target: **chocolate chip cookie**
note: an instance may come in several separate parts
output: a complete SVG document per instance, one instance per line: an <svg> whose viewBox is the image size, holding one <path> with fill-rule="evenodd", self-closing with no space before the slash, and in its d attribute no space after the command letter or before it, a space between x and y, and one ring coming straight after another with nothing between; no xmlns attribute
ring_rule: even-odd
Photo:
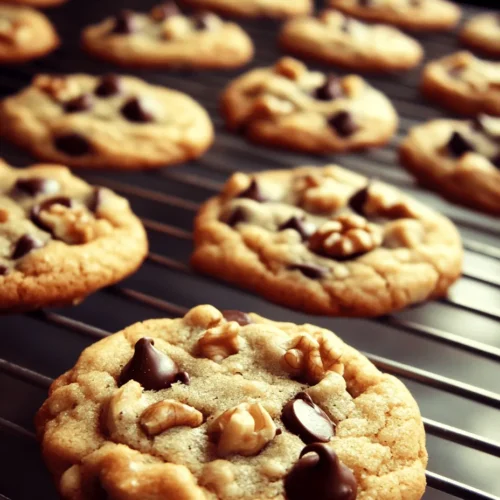
<svg viewBox="0 0 500 500"><path fill-rule="evenodd" d="M460 37L463 43L475 49L494 57L500 57L500 14L496 13L483 13L472 18L465 24L461 31Z"/></svg>
<svg viewBox="0 0 500 500"><path fill-rule="evenodd" d="M36 156L44 160L54 161L77 167L101 168L112 167L124 169L154 168L183 162L202 155L213 141L213 126L206 111L195 101L181 92L149 84L135 77L110 75L99 77L83 74L64 76L41 75L36 77L30 86L19 93L5 99L0 105L0 134L27 149Z"/></svg>
<svg viewBox="0 0 500 500"><path fill-rule="evenodd" d="M273 147L280 147L320 154L353 150L382 145L388 142L397 128L398 118L396 111L386 96L371 86L359 76L353 75L339 77L309 70L300 61L288 57L280 59L273 67L255 69L241 76L228 85L222 97L222 111L229 129L244 133L250 140Z"/></svg>
<svg viewBox="0 0 500 500"><path fill-rule="evenodd" d="M168 2L155 7L147 14L124 10L114 17L85 29L82 38L84 48L93 55L124 66L211 68L226 68L237 67L245 64L253 57L253 45L251 39L237 24L224 21L213 13L202 12L189 16L183 14L174 2Z"/></svg>
<svg viewBox="0 0 500 500"><path fill-rule="evenodd" d="M43 56L54 50L59 44L59 38L51 24L45 15L31 8L13 5L6 5L0 4L0 63L19 63Z"/></svg>
<svg viewBox="0 0 500 500"><path fill-rule="evenodd" d="M458 114L475 115L482 113L500 115L500 64L475 57L471 52L462 51L428 63L424 69L421 86L423 92L428 98Z"/></svg>
<svg viewBox="0 0 500 500"><path fill-rule="evenodd" d="M472 120L457 120L439 119L414 127L401 145L400 154L402 164L423 184L455 202L496 215L500 215L500 119L485 115L480 115Z"/></svg>
<svg viewBox="0 0 500 500"><path fill-rule="evenodd" d="M131 211L127 201L106 188L95 188L73 176L67 168L57 165L37 165L24 169L15 169L0 160L0 311L25 310L78 302L96 290L119 281L135 271L141 264L147 253L147 239L142 225Z"/></svg>
<svg viewBox="0 0 500 500"><path fill-rule="evenodd" d="M461 272L462 248L456 228L449 220L388 185L368 179L336 166L262 172L252 176L236 173L228 180L220 196L211 199L202 206L195 222L195 248L191 263L195 269L259 293L268 299L286 306L316 314L347 316L378 316L433 297L443 296Z"/></svg>
<svg viewBox="0 0 500 500"><path fill-rule="evenodd" d="M296 55L314 59L360 71L371 71L390 72L396 70L406 70L418 65L423 56L423 49L417 41L391 26L378 24L369 24L358 21L338 11L332 10L326 10L317 17L301 17L290 20L284 25L280 37L281 46Z"/></svg>
<svg viewBox="0 0 500 500"><path fill-rule="evenodd" d="M400 380L382 373L363 356L330 331L308 324L276 323L252 313L220 311L208 304L191 309L184 318L152 320L136 324L97 343L83 351L74 368L53 382L49 397L37 414L36 425L46 463L54 477L62 497L69 500L92 500L110 498L117 500L202 500L206 499L345 500L392 499L419 500L424 493L427 458L424 429L417 404Z"/></svg>
<svg viewBox="0 0 500 500"><path fill-rule="evenodd" d="M329 0L329 5L357 18L372 22L381 22L398 26L404 29L419 31L445 31L453 29L459 22L461 15L461 9L455 4L446 0Z"/></svg>

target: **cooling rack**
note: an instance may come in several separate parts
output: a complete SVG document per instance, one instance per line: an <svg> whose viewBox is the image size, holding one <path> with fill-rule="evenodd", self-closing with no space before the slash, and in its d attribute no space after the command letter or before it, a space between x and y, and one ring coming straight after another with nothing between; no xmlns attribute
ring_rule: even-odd
<svg viewBox="0 0 500 500"><path fill-rule="evenodd" d="M418 187L397 163L396 146L415 122L446 115L420 98L416 89L419 71L391 77L367 76L371 83L389 95L401 116L400 130L388 147L361 154L331 156L326 159L256 147L226 132L217 111L219 90L239 72L180 72L142 71L134 73L149 81L185 91L203 104L212 116L218 135L214 146L201 160L182 166L148 173L77 172L90 182L109 187L129 198L136 213L141 217L150 237L151 251L141 271L118 285L98 292L77 307L0 317L0 500L56 500L55 490L40 458L32 423L33 415L44 400L51 380L72 366L82 350L91 343L134 322L155 317L176 317L198 303L211 303L217 307L254 311L276 320L317 323L338 333L345 341L364 352L382 370L400 377L414 394L424 416L430 460L427 475L426 500L462 499L500 499L500 224L499 220L453 205ZM281 307L219 281L196 274L187 266L192 247L192 221L199 204L216 192L231 172L321 164L336 162L359 173L390 182L453 219L460 231L465 245L464 275L445 298L372 320L315 317ZM100 75L113 69L90 59L79 50L78 35L82 27L124 7L147 9L155 2L132 1L82 2L71 0L67 5L48 11L65 44L48 58L23 66L3 68L0 74L0 96L13 93L29 82L34 74L42 72L87 72ZM270 21L242 22L257 44L257 56L252 66L272 64L279 55L274 41L278 25ZM459 47L453 34L434 34L421 37L428 59L448 54ZM0 143L1 153L11 164L26 165L33 160L5 143ZM466 17L479 11L466 7Z"/></svg>

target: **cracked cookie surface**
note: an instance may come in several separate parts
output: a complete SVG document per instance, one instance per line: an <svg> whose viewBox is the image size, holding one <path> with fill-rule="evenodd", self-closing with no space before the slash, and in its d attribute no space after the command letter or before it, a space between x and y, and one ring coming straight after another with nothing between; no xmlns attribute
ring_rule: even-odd
<svg viewBox="0 0 500 500"><path fill-rule="evenodd" d="M417 404L402 383L391 375L383 374L356 350L343 343L334 333L316 326L274 322L254 314L223 310L206 305L193 308L182 318L140 322L93 345L83 352L74 368L53 382L48 399L37 414L36 425L46 463L55 479L62 497L69 500L92 500L103 497L118 500L160 499L193 500L270 499L307 500L313 490L315 500L367 500L420 499L424 493L427 458L424 429ZM321 468L309 468L320 460Z"/></svg>
<svg viewBox="0 0 500 500"><path fill-rule="evenodd" d="M500 56L500 14L496 13L484 13L473 17L465 23L460 33L460 38L463 43L475 49L494 57Z"/></svg>
<svg viewBox="0 0 500 500"><path fill-rule="evenodd" d="M99 57L124 66L203 68L230 68L244 65L252 58L254 49L251 39L237 24L224 21L216 15L206 12L189 15L183 14L173 1L155 6L148 14L122 10L118 15L85 29L82 36L83 45L88 52Z"/></svg>
<svg viewBox="0 0 500 500"><path fill-rule="evenodd" d="M35 77L31 85L17 94L4 99L0 105L0 134L31 152L42 160L53 161L76 167L101 168L109 167L127 169L154 168L183 162L201 156L213 141L213 126L207 113L195 100L180 92L149 84L135 77L110 75L99 77L83 74L65 76L40 75Z"/></svg>
<svg viewBox="0 0 500 500"><path fill-rule="evenodd" d="M131 211L127 201L105 188L95 188L75 177L63 166L42 164L23 169L15 169L0 161L0 311L26 310L49 306L64 305L77 302L98 289L117 282L135 271L141 264L147 253L147 240L145 232L140 222Z"/></svg>
<svg viewBox="0 0 500 500"><path fill-rule="evenodd" d="M304 167L286 171L270 171L258 173L251 177L241 173L233 175L225 185L220 196L211 199L202 206L195 223L195 249L191 261L195 269L254 291L275 302L311 313L346 316L377 316L435 297L443 296L461 272L462 247L457 230L449 220L388 185L367 179L337 166Z"/></svg>

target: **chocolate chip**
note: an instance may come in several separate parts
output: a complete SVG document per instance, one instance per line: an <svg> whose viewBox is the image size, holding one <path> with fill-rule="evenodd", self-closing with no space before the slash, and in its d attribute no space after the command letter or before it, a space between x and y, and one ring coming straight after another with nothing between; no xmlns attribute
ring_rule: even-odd
<svg viewBox="0 0 500 500"><path fill-rule="evenodd" d="M88 208L94 213L96 213L102 204L106 193L105 189L101 187L95 187L88 203Z"/></svg>
<svg viewBox="0 0 500 500"><path fill-rule="evenodd" d="M196 30L201 31L211 31L218 28L220 25L220 19L214 14L210 12L200 12L194 15L193 18Z"/></svg>
<svg viewBox="0 0 500 500"><path fill-rule="evenodd" d="M19 238L12 254L12 259L18 259L24 256L30 252L36 249L43 247L44 243L39 239L29 234L25 234Z"/></svg>
<svg viewBox="0 0 500 500"><path fill-rule="evenodd" d="M150 338L145 337L138 340L135 345L135 351L132 358L123 369L119 378L119 386L123 385L130 380L134 380L138 382L147 390L159 390L168 388L177 381L177 377L181 377L185 380L185 376L180 374L176 363L167 355L158 350L154 346L154 340Z"/></svg>
<svg viewBox="0 0 500 500"><path fill-rule="evenodd" d="M183 371L176 374L175 381L185 385L190 385L190 378L189 374L185 371Z"/></svg>
<svg viewBox="0 0 500 500"><path fill-rule="evenodd" d="M121 79L117 75L109 74L101 78L100 82L99 82L94 91L95 94L100 97L108 97L119 94L121 91Z"/></svg>
<svg viewBox="0 0 500 500"><path fill-rule="evenodd" d="M279 226L279 232L288 229L292 229L298 232L303 240L307 240L316 230L315 226L311 223L306 222L303 218L300 218L296 216L292 216L289 220Z"/></svg>
<svg viewBox="0 0 500 500"><path fill-rule="evenodd" d="M4 265L0 264L0 276L5 276L8 272L8 267Z"/></svg>
<svg viewBox="0 0 500 500"><path fill-rule="evenodd" d="M320 407L315 404L307 393L301 392L292 400L285 405L282 411L281 418L286 428L292 433L297 435L307 444L315 442L328 442L334 436L334 425L327 415Z"/></svg>
<svg viewBox="0 0 500 500"><path fill-rule="evenodd" d="M475 149L473 145L458 132L454 131L452 134L447 144L447 148L451 155L455 157L455 158L459 158L466 153L472 151Z"/></svg>
<svg viewBox="0 0 500 500"><path fill-rule="evenodd" d="M500 154L498 154L498 155L491 159L491 161L495 167L500 169Z"/></svg>
<svg viewBox="0 0 500 500"><path fill-rule="evenodd" d="M111 33L118 34L130 34L137 31L136 17L133 11L127 10L122 10L115 18L114 26Z"/></svg>
<svg viewBox="0 0 500 500"><path fill-rule="evenodd" d="M357 131L358 127L355 122L353 118L352 114L346 111L340 111L333 116L329 121L329 125L335 130L338 136L343 137L348 137Z"/></svg>
<svg viewBox="0 0 500 500"><path fill-rule="evenodd" d="M348 206L356 213L363 216L365 215L364 208L365 203L368 201L369 192L370 184L367 184L366 186L359 190L351 196L348 202Z"/></svg>
<svg viewBox="0 0 500 500"><path fill-rule="evenodd" d="M237 322L241 326L245 326L249 324L254 323L253 322L249 315L243 312L236 310L222 310L221 312L224 318L229 322L233 321Z"/></svg>
<svg viewBox="0 0 500 500"><path fill-rule="evenodd" d="M248 198L258 202L262 202L267 201L260 188L256 180L257 179L253 179L248 187L248 188L241 192L238 196L240 198Z"/></svg>
<svg viewBox="0 0 500 500"><path fill-rule="evenodd" d="M293 264L287 267L290 270L297 270L307 277L311 279L321 279L325 277L328 273L330 269L314 264Z"/></svg>
<svg viewBox="0 0 500 500"><path fill-rule="evenodd" d="M91 109L93 105L93 100L91 94L85 93L68 101L64 104L64 108L67 113L83 112Z"/></svg>
<svg viewBox="0 0 500 500"><path fill-rule="evenodd" d="M302 500L306 499L323 500L355 500L357 495L357 484L353 472L339 460L334 450L327 445L319 443L306 445L301 452L299 459L285 478L284 484L287 500Z"/></svg>
<svg viewBox="0 0 500 500"><path fill-rule="evenodd" d="M60 151L65 154L73 157L84 156L90 152L90 144L81 134L73 133L57 137L54 140L55 147Z"/></svg>
<svg viewBox="0 0 500 500"><path fill-rule="evenodd" d="M150 122L154 121L154 117L152 113L146 109L139 98L133 97L128 100L122 108L121 112L124 117L130 121L139 123L143 123Z"/></svg>
<svg viewBox="0 0 500 500"><path fill-rule="evenodd" d="M162 22L166 20L167 18L175 16L182 14L181 13L178 7L175 2L166 2L156 6L152 9L151 16L155 21Z"/></svg>
<svg viewBox="0 0 500 500"><path fill-rule="evenodd" d="M232 211L228 217L227 216L226 224L232 227L236 226L238 223L247 221L247 215L245 210L241 207L237 207L233 212Z"/></svg>
<svg viewBox="0 0 500 500"><path fill-rule="evenodd" d="M30 178L18 179L15 185L15 189L23 193L27 194L31 196L36 196L40 194L53 194L57 193L60 189L60 185L58 181L54 179L50 179L35 177Z"/></svg>
<svg viewBox="0 0 500 500"><path fill-rule="evenodd" d="M45 200L41 203L33 206L30 213L30 217L33 223L42 229L48 232L52 232L50 227L44 223L40 216L42 212L50 209L54 205L58 204L71 209L74 205L74 201L70 198L61 196Z"/></svg>
<svg viewBox="0 0 500 500"><path fill-rule="evenodd" d="M341 84L341 80L335 75L332 74L327 76L327 78L324 84L315 90L315 98L319 100L330 101L339 98L343 96L343 89Z"/></svg>

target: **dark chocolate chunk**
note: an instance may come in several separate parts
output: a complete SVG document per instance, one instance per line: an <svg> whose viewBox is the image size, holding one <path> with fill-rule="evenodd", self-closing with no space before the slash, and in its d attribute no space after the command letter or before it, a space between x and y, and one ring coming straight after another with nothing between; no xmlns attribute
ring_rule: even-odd
<svg viewBox="0 0 500 500"><path fill-rule="evenodd" d="M103 201L106 192L104 188L100 187L95 187L88 203L88 207L92 212L96 213L101 205Z"/></svg>
<svg viewBox="0 0 500 500"><path fill-rule="evenodd" d="M190 385L190 377L188 373L189 372L183 371L176 374L175 381L185 385Z"/></svg>
<svg viewBox="0 0 500 500"><path fill-rule="evenodd" d="M123 116L130 121L140 123L145 123L154 121L154 116L151 112L146 109L140 99L136 97L132 97L124 105L121 110Z"/></svg>
<svg viewBox="0 0 500 500"><path fill-rule="evenodd" d="M473 145L458 132L454 131L452 134L447 144L447 148L451 155L456 158L459 158L466 153L472 151L475 149Z"/></svg>
<svg viewBox="0 0 500 500"><path fill-rule="evenodd" d="M298 270L307 277L311 279L321 279L325 277L329 272L328 268L323 267L315 264L293 264L289 266L288 265L288 269L293 270Z"/></svg>
<svg viewBox="0 0 500 500"><path fill-rule="evenodd" d="M245 210L241 207L238 207L227 217L226 224L232 227L236 226L238 223L247 221L247 215Z"/></svg>
<svg viewBox="0 0 500 500"><path fill-rule="evenodd" d="M183 380L188 380L188 377L182 375L174 361L167 355L158 350L154 346L154 339L145 337L138 340L135 346L135 351L132 358L123 369L119 378L119 386L123 385L130 380L134 380L138 382L147 390L159 390L169 388L173 383L177 382L179 377Z"/></svg>
<svg viewBox="0 0 500 500"><path fill-rule="evenodd" d="M122 10L115 18L114 25L111 33L118 34L129 34L134 33L137 29L136 17L133 11L127 10Z"/></svg>
<svg viewBox="0 0 500 500"><path fill-rule="evenodd" d="M248 198L258 202L262 202L267 201L262 192L256 180L253 178L248 188L241 192L238 196L240 198Z"/></svg>
<svg viewBox="0 0 500 500"><path fill-rule="evenodd" d="M286 428L292 433L297 435L307 444L315 442L328 442L334 436L334 425L330 419L322 409L314 403L307 393L301 392L292 400L285 405L282 411L281 418Z"/></svg>
<svg viewBox="0 0 500 500"><path fill-rule="evenodd" d="M65 154L73 157L84 156L90 152L90 145L86 138L76 133L69 134L57 137L54 140L55 147L60 151Z"/></svg>
<svg viewBox="0 0 500 500"><path fill-rule="evenodd" d="M359 215L364 216L365 214L364 210L364 206L368 199L369 193L370 184L367 184L365 187L359 190L351 196L348 202L348 206L356 213Z"/></svg>
<svg viewBox="0 0 500 500"><path fill-rule="evenodd" d="M27 194L31 196L36 196L40 194L48 195L57 193L60 189L60 185L58 181L54 179L50 179L35 177L30 178L18 179L15 185L15 189L23 193Z"/></svg>
<svg viewBox="0 0 500 500"><path fill-rule="evenodd" d="M352 471L339 460L334 450L327 445L320 443L306 445L301 452L299 459L285 478L284 484L287 500L303 500L307 499L322 500L355 500L357 495L357 483Z"/></svg>
<svg viewBox="0 0 500 500"><path fill-rule="evenodd" d="M324 84L316 89L314 95L316 99L321 100L328 101L336 99L342 97L344 93L343 92L341 81L336 75L330 74L327 78Z"/></svg>
<svg viewBox="0 0 500 500"><path fill-rule="evenodd" d="M249 315L241 311L235 310L222 310L221 312L224 318L229 322L233 321L237 322L241 326L245 326L252 323L252 320Z"/></svg>
<svg viewBox="0 0 500 500"><path fill-rule="evenodd" d="M8 272L8 267L4 265L0 264L0 276L5 276Z"/></svg>
<svg viewBox="0 0 500 500"><path fill-rule="evenodd" d="M210 31L215 29L220 26L220 19L214 14L210 12L199 12L193 16L193 20L195 25L195 28L199 31Z"/></svg>
<svg viewBox="0 0 500 500"><path fill-rule="evenodd" d="M289 220L284 223L280 225L278 229L281 231L288 229L292 229L298 232L303 240L307 240L316 230L315 226L311 223L306 222L303 218L300 218L296 216L292 216Z"/></svg>
<svg viewBox="0 0 500 500"><path fill-rule="evenodd" d="M152 9L151 16L155 21L162 22L170 17L179 15L182 13L178 7L175 2L171 1L160 4L156 6Z"/></svg>
<svg viewBox="0 0 500 500"><path fill-rule="evenodd" d="M40 228L48 232L51 232L51 228L44 223L41 218L41 214L42 212L50 209L50 207L57 204L70 208L74 206L74 202L71 198L60 196L62 197L56 197L44 200L43 202L32 207L30 214L31 221Z"/></svg>
<svg viewBox="0 0 500 500"><path fill-rule="evenodd" d="M333 116L329 121L329 125L335 130L338 136L343 137L349 137L359 129L355 122L353 118L352 114L346 111L340 111Z"/></svg>
<svg viewBox="0 0 500 500"><path fill-rule="evenodd" d="M498 155L491 159L491 161L495 167L500 169L500 154L498 154Z"/></svg>
<svg viewBox="0 0 500 500"><path fill-rule="evenodd" d="M18 259L26 255L32 251L39 248L43 247L44 243L36 237L29 234L25 234L19 238L12 254L12 259Z"/></svg>
<svg viewBox="0 0 500 500"><path fill-rule="evenodd" d="M94 91L95 94L100 97L109 97L121 93L121 82L120 78L116 75L112 74L108 74L101 78L100 82L99 82Z"/></svg>
<svg viewBox="0 0 500 500"><path fill-rule="evenodd" d="M93 105L93 100L91 94L85 93L68 101L64 104L64 108L67 113L83 112L91 109Z"/></svg>

